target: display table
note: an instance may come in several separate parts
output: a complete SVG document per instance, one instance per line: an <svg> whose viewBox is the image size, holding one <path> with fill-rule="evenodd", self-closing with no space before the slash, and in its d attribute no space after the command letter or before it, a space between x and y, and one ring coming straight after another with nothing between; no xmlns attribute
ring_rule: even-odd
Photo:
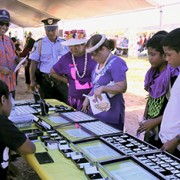
<svg viewBox="0 0 180 180"><path fill-rule="evenodd" d="M127 133L119 132L115 129L97 120L81 122L69 122L67 117L66 121L63 125L55 121L58 117L62 122L61 115L64 113L58 113L53 110L46 116L38 115L37 116L42 125L48 123L47 130L38 130L44 134L38 135L37 139L33 140L36 146L36 153L47 152L54 162L41 164L37 159L35 154L25 155L23 156L30 165L37 173L42 180L53 180L62 179L66 180L102 179L128 179L127 177L131 175L133 178L133 173L128 175L123 169L124 174L119 173L121 165L126 171L128 167L130 172L135 172L135 169L139 177L157 179L180 178L180 160L177 158L165 152L161 152L156 148L147 143L140 140ZM60 105L67 106L67 105L51 98L45 101L52 106ZM33 122L32 127L20 129L27 133L28 130L37 130L38 128ZM50 147L52 141L56 141L57 145L54 149ZM95 134L99 130L103 130L105 134L100 131L102 134ZM87 164L78 162L86 160ZM107 133L108 132L115 132L113 133ZM73 138L77 136L79 138ZM49 136L49 139L46 137Z"/></svg>
<svg viewBox="0 0 180 180"><path fill-rule="evenodd" d="M69 159L65 158L63 154L57 149L56 150L52 150L48 149L48 152L54 161L54 163L40 164L39 163L36 158L34 154L25 155L23 156L29 164L39 176L41 179L46 180L50 180L63 179L70 180L73 176L73 180L86 179L87 179L83 171L84 170L79 170L73 162ZM34 142L36 146L36 153L39 152L43 152L47 151L47 147L46 150L43 144L39 139L37 142L35 140ZM58 105L67 105L63 103L53 99L49 99L45 101L53 106ZM33 124L31 128L27 128L28 129L32 129L36 128L34 124ZM56 124L51 122L51 125L58 125ZM51 112L50 112L48 113L53 113ZM22 130L25 130L26 128L25 129Z"/></svg>

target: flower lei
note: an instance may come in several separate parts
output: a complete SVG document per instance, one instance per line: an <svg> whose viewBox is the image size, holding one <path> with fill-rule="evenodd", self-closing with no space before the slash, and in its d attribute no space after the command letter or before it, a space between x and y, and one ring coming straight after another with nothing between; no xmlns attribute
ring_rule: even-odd
<svg viewBox="0 0 180 180"><path fill-rule="evenodd" d="M75 58L74 57L72 53L72 58L73 64L77 73L77 74L79 78L83 78L85 76L87 69L87 53L85 53L85 61L83 73L82 75L79 74L79 70L78 70L75 62Z"/></svg>

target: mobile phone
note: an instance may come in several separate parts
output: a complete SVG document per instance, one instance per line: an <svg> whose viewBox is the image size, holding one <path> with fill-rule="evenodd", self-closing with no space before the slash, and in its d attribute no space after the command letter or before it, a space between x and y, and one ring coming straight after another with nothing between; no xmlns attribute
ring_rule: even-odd
<svg viewBox="0 0 180 180"><path fill-rule="evenodd" d="M50 156L48 152L38 152L40 153L35 153L35 156L39 163L40 164L51 163L55 162L54 161L51 156Z"/></svg>

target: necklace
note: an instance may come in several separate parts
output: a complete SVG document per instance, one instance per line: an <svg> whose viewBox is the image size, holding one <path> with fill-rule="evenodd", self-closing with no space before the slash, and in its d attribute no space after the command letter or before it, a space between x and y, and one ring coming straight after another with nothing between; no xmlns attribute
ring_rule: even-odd
<svg viewBox="0 0 180 180"><path fill-rule="evenodd" d="M95 74L95 78L93 82L94 85L97 81L98 81L102 74L101 73L105 67L112 54L110 53L107 58L102 67L101 68L97 68L99 67L99 64L96 65Z"/></svg>
<svg viewBox="0 0 180 180"><path fill-rule="evenodd" d="M101 68L99 68L99 64L96 65L95 73L98 74L100 74L106 65L108 61L112 54L110 53L106 59L106 60Z"/></svg>
<svg viewBox="0 0 180 180"><path fill-rule="evenodd" d="M79 69L78 71L77 66L75 62L75 58L74 57L72 53L72 58L73 64L77 73L77 74L79 78L83 78L85 76L87 69L87 53L85 53L85 57L84 68L83 73L81 76L79 73Z"/></svg>

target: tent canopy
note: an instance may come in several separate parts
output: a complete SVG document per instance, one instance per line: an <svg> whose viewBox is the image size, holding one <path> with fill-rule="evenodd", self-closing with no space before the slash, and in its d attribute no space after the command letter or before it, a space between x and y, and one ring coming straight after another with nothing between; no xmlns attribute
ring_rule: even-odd
<svg viewBox="0 0 180 180"><path fill-rule="evenodd" d="M42 25L41 20L45 18L52 17L60 18L65 21L79 19L83 19L95 17L104 16L120 13L130 12L132 11L143 10L157 7L157 4L151 2L154 1L138 0L82 0L50 0L52 1L46 0L1 0L0 8L5 8L10 12L11 18L11 22L21 27L37 27Z"/></svg>

